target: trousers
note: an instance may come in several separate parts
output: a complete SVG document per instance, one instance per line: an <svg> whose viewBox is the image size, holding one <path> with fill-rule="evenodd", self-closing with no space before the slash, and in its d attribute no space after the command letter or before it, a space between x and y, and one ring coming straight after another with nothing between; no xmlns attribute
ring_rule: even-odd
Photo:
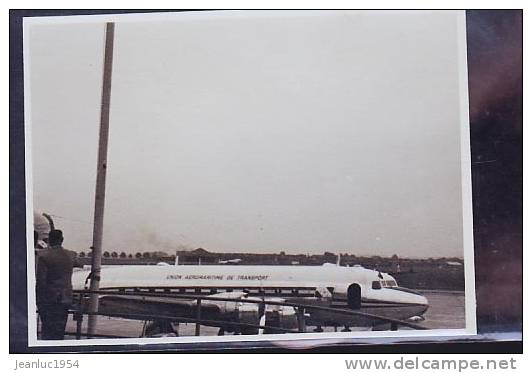
<svg viewBox="0 0 532 373"><path fill-rule="evenodd" d="M41 339L50 340L60 340L64 339L66 324L68 317L69 306L61 303L50 304L40 305L38 308L40 317L42 324L41 335Z"/></svg>

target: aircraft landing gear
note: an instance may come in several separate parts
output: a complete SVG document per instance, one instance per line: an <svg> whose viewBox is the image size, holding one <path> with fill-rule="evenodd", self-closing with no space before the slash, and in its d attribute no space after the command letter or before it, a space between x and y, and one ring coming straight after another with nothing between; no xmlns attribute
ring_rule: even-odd
<svg viewBox="0 0 532 373"><path fill-rule="evenodd" d="M180 336L178 331L179 327L179 323L178 322L175 329L171 322L164 320L153 320L153 321L146 323L145 327L143 331L143 335L147 337L171 336Z"/></svg>
<svg viewBox="0 0 532 373"><path fill-rule="evenodd" d="M340 330L343 332L351 332L351 328L350 330L349 326L345 325L347 326L344 326L344 329Z"/></svg>
<svg viewBox="0 0 532 373"><path fill-rule="evenodd" d="M314 332L323 332L323 328L320 326L322 325L318 325L314 330Z"/></svg>
<svg viewBox="0 0 532 373"><path fill-rule="evenodd" d="M218 336L222 336L225 335L225 329L223 328L219 328L218 335Z"/></svg>

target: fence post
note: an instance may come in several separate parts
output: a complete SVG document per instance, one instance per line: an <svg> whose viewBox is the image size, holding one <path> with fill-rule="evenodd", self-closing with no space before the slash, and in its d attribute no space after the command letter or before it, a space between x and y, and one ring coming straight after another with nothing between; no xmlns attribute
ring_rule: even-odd
<svg viewBox="0 0 532 373"><path fill-rule="evenodd" d="M81 339L82 329L83 315L81 311L79 311L74 314L74 315L76 322L76 339L79 340Z"/></svg>
<svg viewBox="0 0 532 373"><path fill-rule="evenodd" d="M304 307L298 307L297 310L298 332L306 332L306 328L304 310L305 310Z"/></svg>
<svg viewBox="0 0 532 373"><path fill-rule="evenodd" d="M195 331L195 335L198 336L200 335L200 331L201 309L201 298L199 298L197 299L196 320Z"/></svg>
<svg viewBox="0 0 532 373"><path fill-rule="evenodd" d="M258 318L259 329L258 327L257 332L258 334L262 334L268 329L261 328L260 329L262 317L266 316L265 315L266 306L264 302L264 298L262 298L262 302L258 304L258 313L259 319Z"/></svg>
<svg viewBox="0 0 532 373"><path fill-rule="evenodd" d="M83 298L81 294L79 296L78 308L73 314L74 319L76 322L76 340L80 340L81 339L82 329L83 315L83 311L82 306L83 308L83 302L82 304Z"/></svg>

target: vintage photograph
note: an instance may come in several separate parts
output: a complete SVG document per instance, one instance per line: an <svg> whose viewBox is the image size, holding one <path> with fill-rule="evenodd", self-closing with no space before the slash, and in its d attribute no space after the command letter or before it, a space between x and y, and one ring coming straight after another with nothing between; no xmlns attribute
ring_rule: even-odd
<svg viewBox="0 0 532 373"><path fill-rule="evenodd" d="M24 65L28 262L28 338L30 346L241 341L475 335L476 331L465 12L461 11L193 11L161 13L24 18Z"/></svg>

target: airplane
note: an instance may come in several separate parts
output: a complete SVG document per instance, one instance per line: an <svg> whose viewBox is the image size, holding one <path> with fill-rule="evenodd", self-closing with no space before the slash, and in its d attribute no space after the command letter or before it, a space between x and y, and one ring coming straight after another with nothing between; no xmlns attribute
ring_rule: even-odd
<svg viewBox="0 0 532 373"><path fill-rule="evenodd" d="M174 294L200 296L207 298L201 304L202 319L216 321L214 327L226 322L228 326L220 328L220 335L226 331L245 334L265 332L263 328L234 326L235 323L293 329L300 325L295 305L320 306L313 309L309 308L304 315L306 325L314 325L319 332L326 326L343 326L346 332L351 327L371 327L376 330L386 328L386 321L369 317L331 312L330 309L358 311L367 314L398 320L420 320L429 307L427 299L418 292L398 286L394 278L388 274L358 266L350 267L340 266L340 256L336 264L326 263L322 266L260 266L228 265L188 266L178 265L178 259L173 266L163 262L155 266L122 265L102 267L100 290L119 292L100 296L99 311L116 314L151 315L192 318L197 315L197 301L173 297L158 297L138 295L147 292L168 295ZM50 214L34 212L34 228L38 242L46 247L48 232L55 227ZM87 289L90 266L73 272L73 289L78 291ZM151 330L176 332L171 323L154 317ZM261 305L260 300L267 300L276 304ZM239 259L225 261L229 264L240 263ZM219 297L229 299L220 302Z"/></svg>
<svg viewBox="0 0 532 373"><path fill-rule="evenodd" d="M350 331L350 327L365 327L381 330L392 323L385 320L367 316L367 314L398 320L420 319L429 307L427 299L419 292L399 286L391 275L359 266L347 267L325 262L323 266L243 265L171 265L165 262L157 265L118 265L101 268L100 290L106 293L99 296L99 313L124 314L126 318L145 320L145 315L194 319L200 306L202 325L219 326L219 336L229 331L238 334L259 334L272 332L273 327L285 330L298 328L301 316L296 305L319 307L304 309L304 326L315 326L317 332L323 331L322 327L344 327L343 331ZM154 316L147 330L147 336L156 336L157 332L166 331L178 335L173 323ZM72 280L75 292L87 289L89 270L74 272ZM331 309L357 311L359 315L331 312ZM276 304L260 305L261 300L271 301ZM196 301L193 297L202 297L201 305ZM257 326L271 326L271 331ZM171 295L190 296L186 299ZM218 301L219 296L227 299Z"/></svg>

